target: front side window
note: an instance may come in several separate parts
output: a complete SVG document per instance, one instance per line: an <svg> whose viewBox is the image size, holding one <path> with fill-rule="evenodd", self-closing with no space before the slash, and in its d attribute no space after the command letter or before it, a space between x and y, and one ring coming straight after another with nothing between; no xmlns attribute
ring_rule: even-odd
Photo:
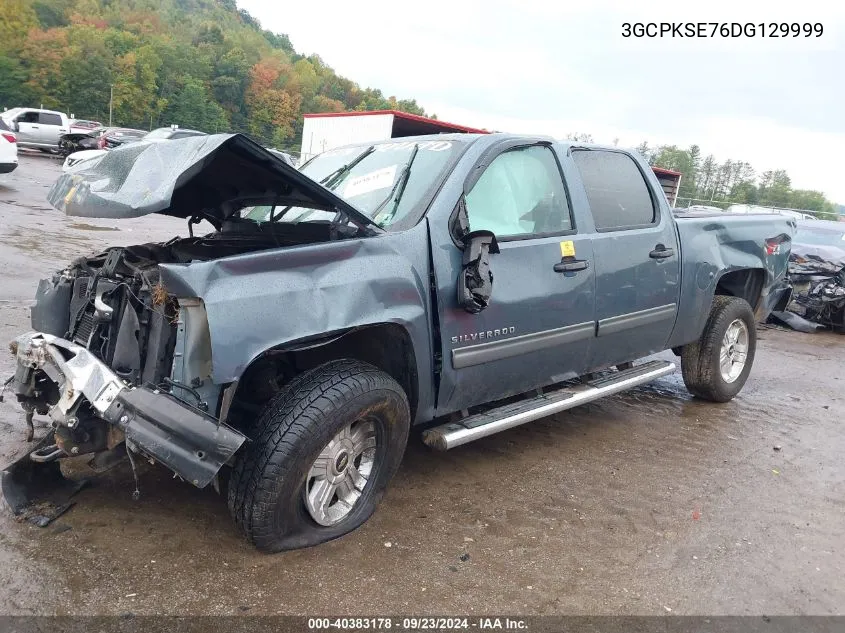
<svg viewBox="0 0 845 633"><path fill-rule="evenodd" d="M495 158L466 196L466 206L471 230L489 230L499 238L557 233L572 230L573 224L560 170L551 149L545 146L530 146L507 151Z"/></svg>
<svg viewBox="0 0 845 633"><path fill-rule="evenodd" d="M642 174L631 157L623 153L603 150L574 150L572 156L581 176L595 224L597 230L609 230L638 227L654 223L656 215L654 204L647 185Z"/></svg>
<svg viewBox="0 0 845 633"><path fill-rule="evenodd" d="M17 119L19 123L39 123L39 112L28 111L18 117Z"/></svg>

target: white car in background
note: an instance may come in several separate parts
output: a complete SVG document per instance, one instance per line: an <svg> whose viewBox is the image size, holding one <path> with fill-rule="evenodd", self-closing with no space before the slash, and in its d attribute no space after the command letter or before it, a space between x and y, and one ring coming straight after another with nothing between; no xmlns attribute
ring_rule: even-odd
<svg viewBox="0 0 845 633"><path fill-rule="evenodd" d="M0 174L10 173L16 169L18 165L18 152L17 139L15 133L11 131L7 124L0 119Z"/></svg>
<svg viewBox="0 0 845 633"><path fill-rule="evenodd" d="M83 150L75 152L67 156L62 167L63 171L65 172L82 162L90 160L106 154L109 150L99 149L92 150Z"/></svg>

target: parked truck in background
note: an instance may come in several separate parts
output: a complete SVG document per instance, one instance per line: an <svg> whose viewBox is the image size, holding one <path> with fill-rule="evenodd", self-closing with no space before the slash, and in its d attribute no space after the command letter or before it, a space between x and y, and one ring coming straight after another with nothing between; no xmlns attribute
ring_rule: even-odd
<svg viewBox="0 0 845 633"><path fill-rule="evenodd" d="M0 113L0 116L16 134L17 142L20 147L50 151L58 151L61 136L70 132L70 121L66 113L50 110L30 108L14 108Z"/></svg>
<svg viewBox="0 0 845 633"><path fill-rule="evenodd" d="M698 398L719 403L735 398L750 375L756 347L755 322L790 300L784 276L795 221L783 216L672 214L656 176L640 156L626 150L528 136L455 134L394 139L330 150L298 169L240 135L197 136L160 145L122 147L62 175L48 195L52 204L72 216L127 218L159 213L213 224L212 233L126 247L75 260L38 286L30 331L11 343L18 365L11 387L28 414L50 415L54 429L28 457L3 475L4 494L15 491L28 467L86 454L99 464L135 454L159 462L196 487L222 483L232 516L250 541L267 552L316 545L350 532L371 516L399 465L412 427L434 450L445 450L659 378L676 370L671 360L638 360L671 348L679 358L685 385Z"/></svg>

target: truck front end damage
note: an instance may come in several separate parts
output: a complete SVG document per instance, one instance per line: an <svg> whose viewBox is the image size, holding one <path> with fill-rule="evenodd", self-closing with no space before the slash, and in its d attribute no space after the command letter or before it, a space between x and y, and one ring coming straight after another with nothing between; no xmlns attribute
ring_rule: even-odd
<svg viewBox="0 0 845 633"><path fill-rule="evenodd" d="M100 254L78 259L39 284L31 314L31 331L16 338L9 346L16 360L16 371L5 387L13 390L26 415L29 441L34 440L33 415L49 416L51 430L1 476L3 494L16 513L32 493L46 492L44 472L56 473L59 460L90 455L91 468L98 473L128 458L135 473L133 454L161 464L198 488L207 487L248 438L227 423L228 404L223 389L238 379L214 380L213 352L220 349L219 333L214 347L203 293L178 282L194 268L206 269L220 260L234 263L242 256L383 233L367 216L268 151L239 135L215 135L146 146L142 143L126 146L60 176L47 196L56 208L74 216L126 218L159 213L188 219L190 235L165 242L110 248ZM242 215L261 206L318 210L334 219L316 222L259 222ZM215 231L195 237L191 227L205 219ZM255 273L248 265L245 270L211 275L216 280ZM214 296L215 284L210 281L205 290Z"/></svg>
<svg viewBox="0 0 845 633"><path fill-rule="evenodd" d="M89 350L70 341L44 333L30 332L19 337L11 344L18 360L14 381L15 393L26 410L50 415L54 441L29 455L30 460L43 463L66 457L115 450L125 440L127 450L147 456L167 466L182 478L201 488L210 483L222 466L244 442L245 437L201 410L163 391L145 386L131 386Z"/></svg>
<svg viewBox="0 0 845 633"><path fill-rule="evenodd" d="M82 258L40 283L30 318L35 331L19 336L10 346L18 361L12 387L30 421L33 413L50 416L55 442L32 456L37 461L50 461L64 457L120 450L120 445L158 461L198 487L204 487L244 441L244 436L213 418L221 389L211 381L211 344L201 299L176 300L161 286L158 263L174 259L177 240L167 244L113 248L97 256Z"/></svg>

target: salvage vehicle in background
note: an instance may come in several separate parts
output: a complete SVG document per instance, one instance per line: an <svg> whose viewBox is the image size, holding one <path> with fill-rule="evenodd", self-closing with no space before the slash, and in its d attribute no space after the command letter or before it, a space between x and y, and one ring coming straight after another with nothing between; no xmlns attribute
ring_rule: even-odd
<svg viewBox="0 0 845 633"><path fill-rule="evenodd" d="M198 136L204 136L208 135L204 132L196 130L181 128L178 126L174 125L169 127L163 127L153 130L144 136L144 140L153 142L169 140L175 140Z"/></svg>
<svg viewBox="0 0 845 633"><path fill-rule="evenodd" d="M72 119L70 122L70 133L89 131L104 128L103 124L97 121L78 119Z"/></svg>
<svg viewBox="0 0 845 633"><path fill-rule="evenodd" d="M840 332L845 331L845 223L815 219L811 222L799 220L791 251L789 265L789 278L793 288L793 297L788 310L813 322Z"/></svg>
<svg viewBox="0 0 845 633"><path fill-rule="evenodd" d="M73 131L60 137L59 143L60 147L60 153L64 156L68 156L73 153L88 150L103 149L107 147L115 147L126 142L130 142L141 138L148 133L143 130L115 127L100 127L91 130Z"/></svg>
<svg viewBox="0 0 845 633"><path fill-rule="evenodd" d="M144 130L125 128L113 128L98 137L97 148L108 150L116 148L129 143L133 143L148 137L151 133Z"/></svg>
<svg viewBox="0 0 845 633"><path fill-rule="evenodd" d="M28 108L14 108L0 113L0 117L16 134L19 147L37 149L54 152L59 150L59 138L70 131L70 122L66 113L51 110Z"/></svg>
<svg viewBox="0 0 845 633"><path fill-rule="evenodd" d="M3 493L25 505L20 491L34 473L70 456L88 455L93 468L137 455L161 463L195 486L224 485L231 514L249 540L264 551L277 551L315 545L348 533L370 518L400 463L411 428L422 429L426 445L442 451L646 383L675 371L674 361L640 359L670 348L679 356L685 385L699 399L726 403L740 392L751 371L756 345L755 323L789 299L784 279L794 220L782 216L672 214L655 174L639 155L624 150L530 136L457 134L405 138L335 149L315 157L299 170L242 135L217 135L117 148L86 168L60 176L48 195L50 203L70 216L128 218L158 213L188 219L189 236L162 243L110 248L99 254L77 259L38 284L30 331L10 345L18 367L10 385L27 415L49 415L54 427L32 452L2 475ZM193 226L204 220L215 228L208 235L194 235Z"/></svg>
<svg viewBox="0 0 845 633"><path fill-rule="evenodd" d="M90 142L82 140L78 144L84 145L86 149L74 152L68 155L63 165L63 171L67 171L83 162L102 156L108 151L120 146L140 141L159 142L193 136L205 135L205 133L192 130L181 130L176 126L168 128L159 128L149 132L128 128L106 128L95 138L95 148L90 148Z"/></svg>
<svg viewBox="0 0 845 633"><path fill-rule="evenodd" d="M5 174L14 171L18 166L17 141L15 134L1 118L0 120L0 174Z"/></svg>

